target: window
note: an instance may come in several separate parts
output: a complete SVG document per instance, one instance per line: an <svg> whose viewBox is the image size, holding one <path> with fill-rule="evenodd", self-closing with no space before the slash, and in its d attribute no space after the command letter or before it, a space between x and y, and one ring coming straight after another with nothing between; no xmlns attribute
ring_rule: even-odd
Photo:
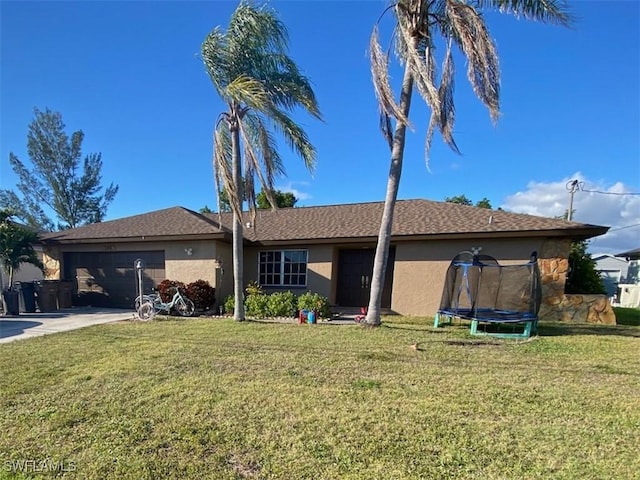
<svg viewBox="0 0 640 480"><path fill-rule="evenodd" d="M259 252L259 284L265 286L298 286L302 287L306 286L307 260L307 250L284 250L282 251L267 251Z"/></svg>

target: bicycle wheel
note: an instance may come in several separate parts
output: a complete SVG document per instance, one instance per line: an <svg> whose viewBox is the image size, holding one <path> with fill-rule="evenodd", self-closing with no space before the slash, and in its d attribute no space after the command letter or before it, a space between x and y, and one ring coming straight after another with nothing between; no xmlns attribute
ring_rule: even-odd
<svg viewBox="0 0 640 480"><path fill-rule="evenodd" d="M149 302L153 303L155 302L157 297L159 297L155 294L151 294L147 295L146 294L142 296L142 301L145 302ZM137 311L139 308L141 303L140 300L140 296L137 296L135 300L135 310Z"/></svg>
<svg viewBox="0 0 640 480"><path fill-rule="evenodd" d="M195 306L191 300L187 298L181 298L176 301L175 308L180 316L192 316L195 310Z"/></svg>
<svg viewBox="0 0 640 480"><path fill-rule="evenodd" d="M137 310L138 316L140 320L150 320L154 318L156 312L154 306L151 302L147 301L139 306Z"/></svg>

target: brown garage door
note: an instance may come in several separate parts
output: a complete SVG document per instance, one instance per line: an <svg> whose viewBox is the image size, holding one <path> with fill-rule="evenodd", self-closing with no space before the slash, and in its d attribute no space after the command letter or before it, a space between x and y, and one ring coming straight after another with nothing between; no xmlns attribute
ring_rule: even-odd
<svg viewBox="0 0 640 480"><path fill-rule="evenodd" d="M164 251L140 251L136 252L68 252L63 255L64 278L74 283L73 305L87 305L107 307L132 308L136 294L136 280L134 268L135 259L141 258L145 264L143 289L146 293L165 278L165 260Z"/></svg>

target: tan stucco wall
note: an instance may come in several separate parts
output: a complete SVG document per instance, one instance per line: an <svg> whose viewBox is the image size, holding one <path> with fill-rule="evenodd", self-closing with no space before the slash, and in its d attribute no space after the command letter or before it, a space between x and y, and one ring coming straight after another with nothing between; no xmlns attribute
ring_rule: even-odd
<svg viewBox="0 0 640 480"><path fill-rule="evenodd" d="M254 247L245 249L244 258L244 282L247 284L258 279L258 254L260 251L275 250L293 250L302 249L308 251L307 279L307 288L286 288L297 294L301 294L308 290L327 297L333 302L332 295L333 287L335 280L332 276L334 265L337 265L337 258L334 246L318 245L320 246L304 246L296 247L292 246L282 247L264 247L258 248ZM267 291L272 291L275 289L267 289Z"/></svg>
<svg viewBox="0 0 640 480"><path fill-rule="evenodd" d="M533 251L541 252L544 244L543 240L528 239L524 240L476 240L413 242L404 242L396 244L396 257L393 281L392 300L392 311L405 315L434 315L439 307L447 269L453 257L462 251L470 250L474 247L482 247L480 253L492 256L502 264L511 264L526 263Z"/></svg>
<svg viewBox="0 0 640 480"><path fill-rule="evenodd" d="M155 242L145 242L105 244L66 245L46 248L44 252L44 262L46 266L49 279L60 279L64 252L118 252L157 251L161 250L165 252L165 274L167 279L176 280L188 283L201 279L208 281L217 291L218 299L218 283L222 283L223 291L226 283L226 275L222 275L220 271L227 265L231 266L231 252L226 246L217 242L205 240L193 240L189 241Z"/></svg>
<svg viewBox="0 0 640 480"><path fill-rule="evenodd" d="M222 262L215 271L216 299L217 304L223 304L226 297L233 293L233 275L232 250L231 245L218 242L216 249L219 258Z"/></svg>
<svg viewBox="0 0 640 480"><path fill-rule="evenodd" d="M538 251L543 285L543 313L545 303L557 305L564 294L564 286L570 240L541 239L428 241L395 242L396 251L392 295L392 311L406 315L434 316L439 306L447 269L453 257L460 252L482 246L481 254L490 255L503 264L514 264L527 262L532 251ZM233 269L231 245L225 243L207 240L83 245L66 245L62 248L46 249L44 261L49 269L49 278L59 279L61 252L165 250L165 272L167 278L187 283L200 279L207 280L215 288L218 303L222 303L227 296L233 293ZM297 295L309 290L328 297L330 302L335 305L338 268L339 245L301 245L299 246L246 248L244 254L244 284L258 279L258 251L302 248L308 250L308 284L306 288L292 289ZM190 248L192 255L184 251ZM376 245L366 245L372 249ZM354 248L350 245L344 248Z"/></svg>

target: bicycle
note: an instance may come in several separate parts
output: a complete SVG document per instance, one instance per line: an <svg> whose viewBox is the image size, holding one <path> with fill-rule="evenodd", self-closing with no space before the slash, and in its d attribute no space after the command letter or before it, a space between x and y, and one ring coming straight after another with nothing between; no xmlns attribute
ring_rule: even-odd
<svg viewBox="0 0 640 480"><path fill-rule="evenodd" d="M153 318L156 314L165 311L168 315L173 308L180 316L192 316L195 310L195 305L190 299L182 295L179 288L173 287L176 291L172 298L169 302L163 302L159 294L155 293L144 295L137 297L135 301L136 309L141 320L147 320Z"/></svg>

